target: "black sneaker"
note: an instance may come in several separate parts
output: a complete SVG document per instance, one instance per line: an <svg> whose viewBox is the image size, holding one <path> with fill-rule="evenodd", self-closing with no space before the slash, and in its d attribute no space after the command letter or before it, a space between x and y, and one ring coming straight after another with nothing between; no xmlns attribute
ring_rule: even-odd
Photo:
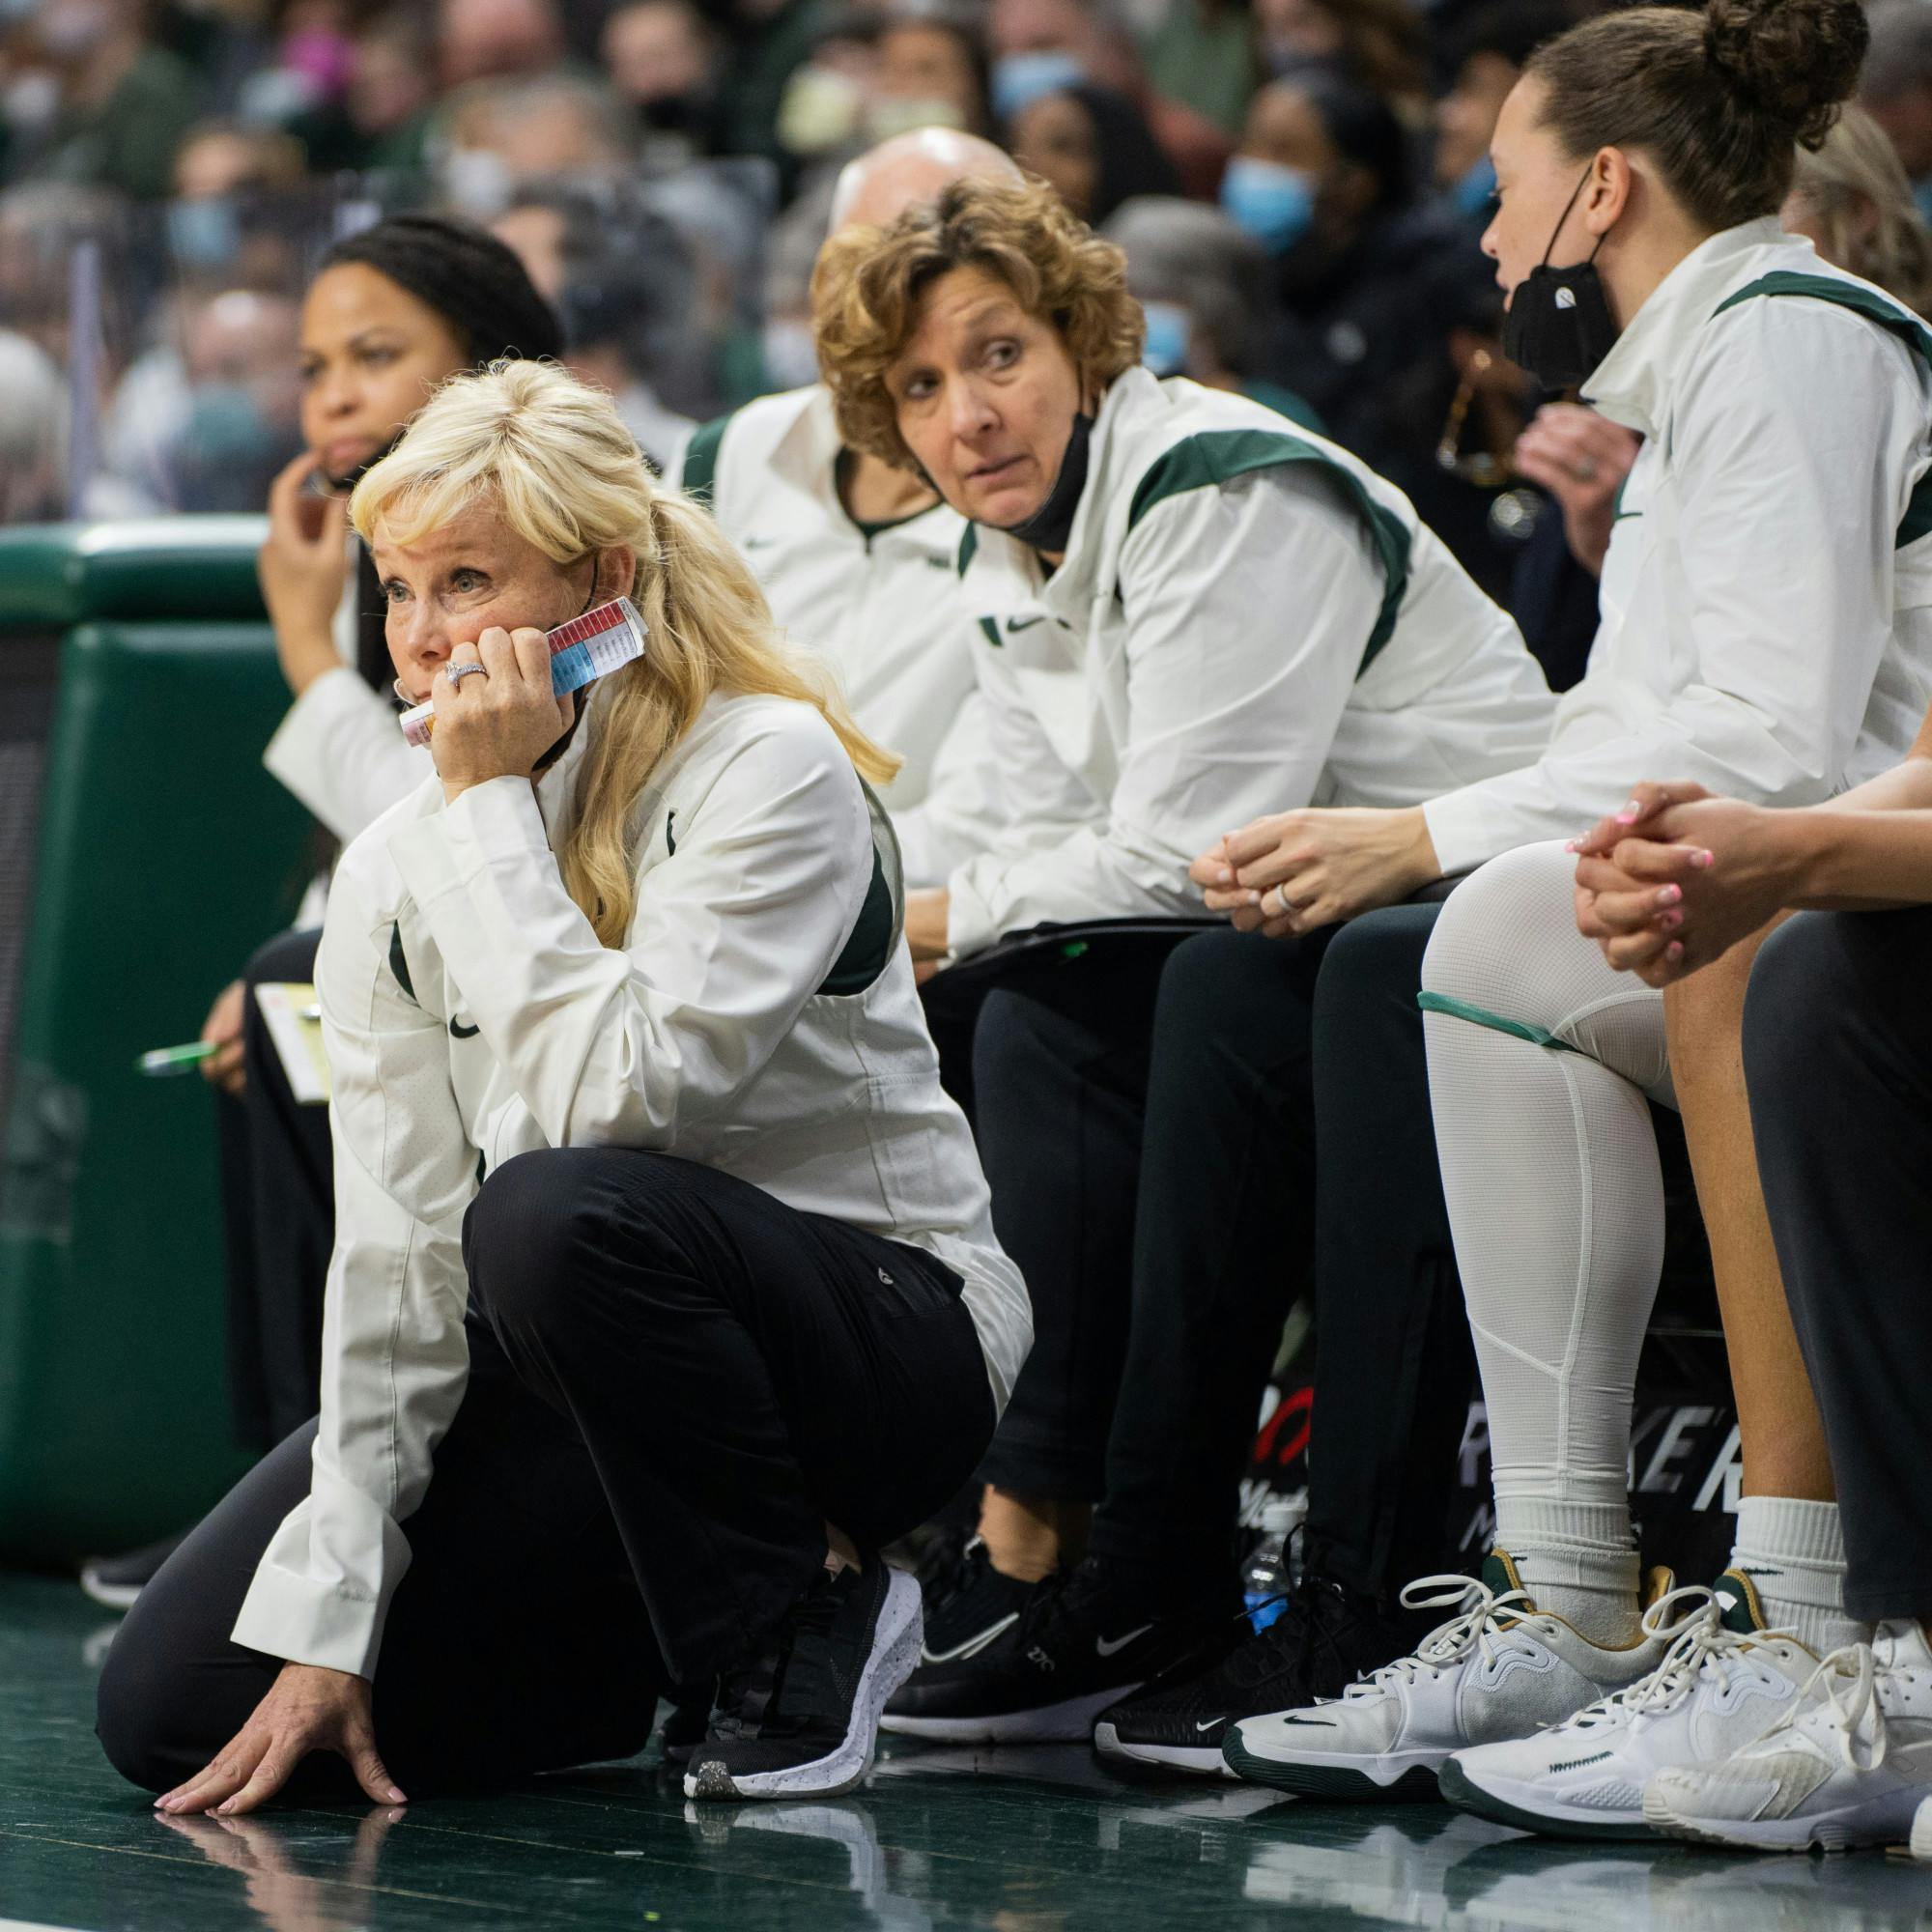
<svg viewBox="0 0 1932 1932"><path fill-rule="evenodd" d="M863 1574L848 1568L822 1576L759 1645L722 1675L709 1733L693 1754L683 1785L687 1798L732 1801L833 1796L859 1784L872 1766L881 1708L917 1665L922 1627L919 1585L911 1576L873 1558Z"/></svg>
<svg viewBox="0 0 1932 1932"><path fill-rule="evenodd" d="M661 1753L664 1764L681 1769L689 1763L693 1753L708 1734L710 1718L716 1702L716 1685L711 1684L696 1690L672 1688L665 1692L661 1701L670 1706L660 1727Z"/></svg>
<svg viewBox="0 0 1932 1932"><path fill-rule="evenodd" d="M994 1568L982 1539L976 1534L949 1543L937 1561L921 1575L924 1607L924 1632L920 1660L922 1666L956 1662L984 1648L1016 1623L1036 1585L1007 1576Z"/></svg>
<svg viewBox="0 0 1932 1932"><path fill-rule="evenodd" d="M89 1558L83 1563L79 1578L84 1594L104 1606L125 1611L133 1605L141 1591L185 1539L186 1530L133 1551L114 1558Z"/></svg>
<svg viewBox="0 0 1932 1932"><path fill-rule="evenodd" d="M982 1648L950 1662L922 1665L888 1704L881 1727L890 1733L957 1743L1087 1743L1096 1715L1218 1635L1224 1621L1223 1606L1154 1615L1142 1598L1127 1595L1091 1557L1071 1573L1061 1573L1033 1587L1016 1622Z"/></svg>
<svg viewBox="0 0 1932 1932"><path fill-rule="evenodd" d="M1299 1707L1339 1695L1347 1685L1402 1652L1409 1628L1383 1615L1374 1602L1309 1574L1294 1587L1274 1624L1256 1634L1237 1618L1208 1665L1177 1671L1101 1714L1093 1734L1095 1749L1107 1756L1203 1775L1234 1776L1224 1762L1222 1743L1230 1724L1241 1719Z"/></svg>

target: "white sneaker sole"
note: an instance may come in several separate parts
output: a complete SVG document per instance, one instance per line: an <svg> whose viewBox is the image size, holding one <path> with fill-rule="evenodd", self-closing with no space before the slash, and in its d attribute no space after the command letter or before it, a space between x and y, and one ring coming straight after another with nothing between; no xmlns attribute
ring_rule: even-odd
<svg viewBox="0 0 1932 1932"><path fill-rule="evenodd" d="M683 1778L686 1798L724 1802L836 1796L858 1785L872 1769L882 1708L917 1667L923 1635L922 1601L919 1584L908 1573L892 1570L870 1654L861 1677L846 1735L835 1751L807 1764L733 1777L720 1761L710 1761Z"/></svg>
<svg viewBox="0 0 1932 1932"><path fill-rule="evenodd" d="M1139 1680L1053 1705L1004 1714L971 1717L940 1717L887 1715L880 1719L880 1728L892 1735L956 1744L989 1743L1061 1744L1090 1742L1098 1714L1141 1689Z"/></svg>
<svg viewBox="0 0 1932 1932"><path fill-rule="evenodd" d="M1390 1753L1311 1753L1291 1758L1257 1748L1236 1728L1224 1747L1225 1760L1240 1779L1283 1790L1306 1799L1365 1803L1439 1802L1436 1774L1452 1753L1448 1748L1431 1748Z"/></svg>
<svg viewBox="0 0 1932 1932"><path fill-rule="evenodd" d="M1932 1798L1922 1801L1915 1816L1909 1842L1909 1848L1914 1859L1922 1861L1932 1861Z"/></svg>
<svg viewBox="0 0 1932 1932"><path fill-rule="evenodd" d="M1236 1776L1227 1764L1219 1744L1192 1747L1122 1742L1113 1724L1097 1723L1093 1734L1094 1748L1103 1756L1197 1775L1235 1779Z"/></svg>
<svg viewBox="0 0 1932 1932"><path fill-rule="evenodd" d="M1533 1780L1500 1777L1486 1772L1479 1779L1454 1755L1437 1769L1438 1790L1443 1800L1459 1808L1523 1831L1573 1838L1648 1841L1653 1835L1640 1804L1626 1810L1567 1804L1551 1797L1545 1786Z"/></svg>
<svg viewBox="0 0 1932 1932"><path fill-rule="evenodd" d="M1911 1790L1895 1790L1822 1812L1780 1819L1747 1820L1686 1818L1672 1810L1654 1789L1645 1791L1644 1817L1654 1831L1667 1836L1702 1843L1763 1851L1805 1852L1815 1847L1827 1852L1905 1843L1914 1836L1920 1795Z"/></svg>

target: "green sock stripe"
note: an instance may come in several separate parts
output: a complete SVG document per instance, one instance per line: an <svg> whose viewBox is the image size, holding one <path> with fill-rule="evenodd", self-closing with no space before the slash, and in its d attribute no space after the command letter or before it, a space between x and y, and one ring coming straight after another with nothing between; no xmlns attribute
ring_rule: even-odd
<svg viewBox="0 0 1932 1932"><path fill-rule="evenodd" d="M1581 1050L1545 1029L1509 1019L1467 1002L1449 996L1424 990L1417 995L1417 1005L1423 1011L1439 1013L1498 1032L1546 1049L1576 1053Z"/></svg>

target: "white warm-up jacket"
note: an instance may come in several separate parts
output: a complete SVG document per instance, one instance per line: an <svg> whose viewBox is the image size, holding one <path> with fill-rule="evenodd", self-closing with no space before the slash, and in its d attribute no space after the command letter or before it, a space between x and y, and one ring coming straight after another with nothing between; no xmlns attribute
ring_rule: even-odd
<svg viewBox="0 0 1932 1932"><path fill-rule="evenodd" d="M1426 819L1443 870L1462 871L1514 845L1574 834L1624 800L1635 781L1690 778L1721 793L1777 807L1816 803L1897 762L1913 740L1932 692L1932 336L1890 297L1828 264L1769 217L1718 233L1681 262L1643 304L1584 388L1595 408L1646 439L1623 492L1601 582L1601 624L1583 681L1562 697L1548 753L1523 771L1463 787L1426 805Z"/></svg>
<svg viewBox="0 0 1932 1932"><path fill-rule="evenodd" d="M390 1597L410 1562L405 1524L432 1481L433 1451L461 1404L468 1370L461 1223L486 1173L525 1150L611 1145L669 1152L739 1176L791 1206L926 1249L961 1276L997 1407L1003 1407L1032 1340L1027 1293L991 1229L988 1192L964 1117L943 1092L897 923L891 846L843 751L816 709L775 697L715 697L650 777L633 819L639 895L626 950L606 949L564 890L556 858L602 706L593 696L571 747L537 786L506 777L469 789L448 806L433 778L355 840L342 858L328 905L317 974L333 1091L337 1235L327 1292L321 1415L310 1494L283 1522L261 1561L234 1631L235 1641L274 1656L371 1675Z"/></svg>
<svg viewBox="0 0 1932 1932"><path fill-rule="evenodd" d="M950 874L950 948L963 957L1007 932L1046 922L1201 913L1188 865L1225 833L1266 813L1310 804L1406 807L1537 758L1556 704L1512 621L1478 589L1400 492L1345 451L1247 399L1134 368L1110 385L1092 429L1088 476L1062 564L1048 575L1033 549L998 531L969 525L959 556L981 688L991 703L995 766L1016 814L993 848Z"/></svg>
<svg viewBox="0 0 1932 1932"><path fill-rule="evenodd" d="M817 384L758 399L696 432L672 478L706 502L762 584L780 626L833 667L854 719L875 742L904 758L904 766L880 795L893 819L908 885L932 886L989 841L998 821L995 785L987 762L987 714L976 691L970 627L954 567L964 521L943 503L889 526L869 527L854 523L839 496L837 470L842 447L829 390Z"/></svg>

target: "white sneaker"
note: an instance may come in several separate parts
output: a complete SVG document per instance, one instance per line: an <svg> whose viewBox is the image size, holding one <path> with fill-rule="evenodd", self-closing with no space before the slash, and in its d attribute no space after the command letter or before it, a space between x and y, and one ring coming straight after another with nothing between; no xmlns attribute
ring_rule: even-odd
<svg viewBox="0 0 1932 1932"><path fill-rule="evenodd" d="M1915 1815L1908 1848L1916 1861L1932 1862L1932 1797L1921 1802Z"/></svg>
<svg viewBox="0 0 1932 1932"><path fill-rule="evenodd" d="M1717 1764L1661 1769L1645 1790L1644 1812L1653 1828L1669 1835L1762 1850L1833 1849L1907 1842L1921 1801L1932 1795L1932 1651L1916 1622L1881 1624L1873 1641L1835 1651L1819 1665L1807 1690L1764 1735Z"/></svg>
<svg viewBox="0 0 1932 1932"><path fill-rule="evenodd" d="M1647 1634L1626 1650L1598 1647L1557 1615L1538 1611L1506 1552L1495 1549L1485 1562L1482 1582L1459 1576L1430 1577L1405 1587L1401 1599L1411 1607L1462 1604L1462 1613L1434 1632L1412 1655L1381 1667L1334 1701L1243 1720L1232 1726L1224 1750L1229 1767L1244 1778L1308 1797L1373 1802L1435 1799L1437 1770L1454 1752L1473 1745L1522 1736L1648 1674L1662 1660L1666 1639Z"/></svg>
<svg viewBox="0 0 1932 1932"><path fill-rule="evenodd" d="M1645 1634L1670 1641L1662 1661L1651 1674L1550 1727L1517 1740L1487 1744L1457 1752L1438 1772L1441 1796L1463 1808L1520 1829L1566 1837L1648 1839L1642 1794L1653 1775L1666 1767L1709 1765L1755 1740L1794 1703L1818 1667L1815 1654L1788 1635L1764 1632L1747 1580L1738 1589L1727 1573L1715 1592L1696 1586L1673 1591L1652 1603L1643 1619ZM1674 1615L1693 1601L1699 1606L1688 1616Z"/></svg>

